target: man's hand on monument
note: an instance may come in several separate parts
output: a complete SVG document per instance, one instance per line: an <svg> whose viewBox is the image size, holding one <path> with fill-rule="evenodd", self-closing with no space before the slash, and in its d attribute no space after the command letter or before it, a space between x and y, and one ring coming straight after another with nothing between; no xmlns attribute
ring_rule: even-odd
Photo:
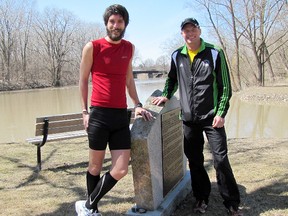
<svg viewBox="0 0 288 216"><path fill-rule="evenodd" d="M161 96L157 97L154 97L152 100L152 104L160 106L158 105L161 105L162 103L166 103L168 100L168 98Z"/></svg>
<svg viewBox="0 0 288 216"><path fill-rule="evenodd" d="M146 121L150 121L156 118L150 113L152 112L150 112L145 109L141 107L136 107L135 110L135 117L138 117L136 116L141 115L144 119Z"/></svg>

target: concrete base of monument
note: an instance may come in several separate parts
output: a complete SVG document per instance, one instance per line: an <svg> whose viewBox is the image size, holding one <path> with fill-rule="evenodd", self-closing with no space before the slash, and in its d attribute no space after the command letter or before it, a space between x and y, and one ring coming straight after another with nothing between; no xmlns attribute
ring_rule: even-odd
<svg viewBox="0 0 288 216"><path fill-rule="evenodd" d="M139 209L139 210L134 206L125 214L128 216L157 216L170 216L175 210L177 206L178 205L182 202L191 191L191 183L190 172L188 171L187 170L183 178L174 189L167 194L163 201L157 209L153 211L145 211L145 209Z"/></svg>

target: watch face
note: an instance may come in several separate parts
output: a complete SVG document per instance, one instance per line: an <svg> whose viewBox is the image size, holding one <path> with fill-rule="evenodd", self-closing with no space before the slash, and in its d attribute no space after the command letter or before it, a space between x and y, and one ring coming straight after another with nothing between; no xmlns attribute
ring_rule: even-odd
<svg viewBox="0 0 288 216"><path fill-rule="evenodd" d="M143 107L142 103L138 103L135 107Z"/></svg>

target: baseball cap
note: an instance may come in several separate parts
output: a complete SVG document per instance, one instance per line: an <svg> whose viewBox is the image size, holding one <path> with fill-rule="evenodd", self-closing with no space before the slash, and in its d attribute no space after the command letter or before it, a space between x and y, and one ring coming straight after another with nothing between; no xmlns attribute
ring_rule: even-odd
<svg viewBox="0 0 288 216"><path fill-rule="evenodd" d="M194 18L186 18L181 24L181 31L183 29L186 24L192 24L196 27L199 27L199 25L198 21Z"/></svg>

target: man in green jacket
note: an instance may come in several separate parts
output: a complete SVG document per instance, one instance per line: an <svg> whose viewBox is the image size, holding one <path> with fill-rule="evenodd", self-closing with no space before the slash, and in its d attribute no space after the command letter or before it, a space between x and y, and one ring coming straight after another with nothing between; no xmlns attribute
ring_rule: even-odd
<svg viewBox="0 0 288 216"><path fill-rule="evenodd" d="M184 137L184 152L188 159L191 177L192 190L196 201L193 207L194 212L204 213L206 211L211 190L211 183L204 166L204 157L203 153L204 139L203 133L204 131L210 145L214 160L214 167L216 171L217 181L220 193L223 199L229 215L237 216L244 215L239 211L240 197L238 187L229 162L227 152L227 140L224 125L225 119L229 106L229 101L232 95L229 73L223 50L211 44L207 43L200 37L201 31L198 21L193 18L186 18L181 25L181 33L185 41L185 45L172 53L171 60L171 66L165 86L161 97L155 97L152 101L153 104L159 105L170 99L179 87L180 104L181 108L181 117L183 121Z"/></svg>

